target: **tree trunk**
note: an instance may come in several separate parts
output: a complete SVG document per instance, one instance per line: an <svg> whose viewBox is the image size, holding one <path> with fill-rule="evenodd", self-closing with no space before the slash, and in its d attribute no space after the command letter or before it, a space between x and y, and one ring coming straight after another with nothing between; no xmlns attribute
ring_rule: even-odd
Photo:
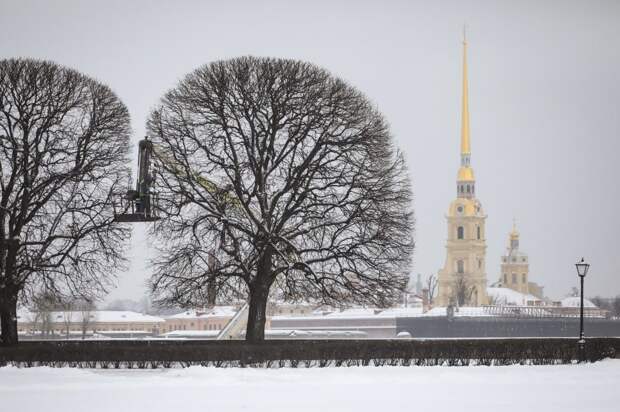
<svg viewBox="0 0 620 412"><path fill-rule="evenodd" d="M16 258L19 244L17 239L13 239L8 241L3 241L1 246L3 255L6 249L6 255L0 257L5 259L2 269L4 273L0 273L0 276L4 276L5 281L4 287L0 292L0 342L2 346L8 346L17 345L18 341L17 324L17 304L19 288L15 286L12 280L15 276Z"/></svg>
<svg viewBox="0 0 620 412"><path fill-rule="evenodd" d="M249 307L246 334L246 341L253 343L261 342L264 341L266 318L266 309L269 292L269 286L257 286L251 290L250 295Z"/></svg>
<svg viewBox="0 0 620 412"><path fill-rule="evenodd" d="M17 296L13 296L10 292L0 294L0 307L1 339L2 346L8 346L17 345L18 341L17 326Z"/></svg>

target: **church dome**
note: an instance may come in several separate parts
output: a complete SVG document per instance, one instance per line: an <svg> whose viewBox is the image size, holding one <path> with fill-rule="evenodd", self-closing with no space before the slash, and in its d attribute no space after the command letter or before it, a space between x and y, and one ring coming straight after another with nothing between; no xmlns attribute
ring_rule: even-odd
<svg viewBox="0 0 620 412"><path fill-rule="evenodd" d="M473 169L471 167L467 166L463 166L461 167L460 167L458 172L457 181L461 182L466 181L475 181Z"/></svg>

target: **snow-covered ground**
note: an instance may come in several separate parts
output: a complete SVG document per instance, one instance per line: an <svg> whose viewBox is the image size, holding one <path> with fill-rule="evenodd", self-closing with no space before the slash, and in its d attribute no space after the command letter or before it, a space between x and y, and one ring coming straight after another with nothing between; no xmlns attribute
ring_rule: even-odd
<svg viewBox="0 0 620 412"><path fill-rule="evenodd" d="M617 411L620 404L620 360L607 360L593 364L552 366L464 367L373 367L290 369L223 369L196 367L186 369L150 370L104 370L35 368L21 369L10 367L0 368L0 410L29 411L178 411L322 411L384 412L414 410L419 411L465 411L469 410L498 412L525 411Z"/></svg>

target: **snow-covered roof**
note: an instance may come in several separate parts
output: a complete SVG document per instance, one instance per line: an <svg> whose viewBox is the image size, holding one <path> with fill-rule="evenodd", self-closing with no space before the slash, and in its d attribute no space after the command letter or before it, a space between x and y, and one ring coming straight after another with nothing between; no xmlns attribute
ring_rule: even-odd
<svg viewBox="0 0 620 412"><path fill-rule="evenodd" d="M205 331L201 330L178 330L172 331L161 335L168 338L181 337L194 337L198 338L199 337L212 338L217 337L221 330L209 330Z"/></svg>
<svg viewBox="0 0 620 412"><path fill-rule="evenodd" d="M524 294L509 288L501 287L487 287L487 294L496 300L496 304L503 305L517 305L524 306L528 304L528 302L535 301L540 301L540 299L530 294Z"/></svg>
<svg viewBox="0 0 620 412"><path fill-rule="evenodd" d="M580 307L581 303L580 302L580 297L567 297L561 300L561 306L564 307ZM584 298L584 307L594 308L598 307L596 305L589 300Z"/></svg>
<svg viewBox="0 0 620 412"><path fill-rule="evenodd" d="M75 311L54 311L49 313L50 320L55 323L62 323L66 322L77 323L82 322L83 315L88 315L90 322L109 323L123 323L127 322L144 323L160 323L165 321L162 318L130 311L93 311L89 312ZM26 310L20 310L18 313L18 322L32 322L36 320L37 316L36 312L30 312Z"/></svg>
<svg viewBox="0 0 620 412"><path fill-rule="evenodd" d="M460 307L454 309L454 317L472 317L493 316L486 312L484 307ZM447 316L447 307L436 307L421 315L427 317L441 316Z"/></svg>
<svg viewBox="0 0 620 412"><path fill-rule="evenodd" d="M195 309L185 311L171 316L167 316L166 319L196 319L214 317L230 317L234 316L238 312L238 308L231 306L215 306L215 307L203 310Z"/></svg>

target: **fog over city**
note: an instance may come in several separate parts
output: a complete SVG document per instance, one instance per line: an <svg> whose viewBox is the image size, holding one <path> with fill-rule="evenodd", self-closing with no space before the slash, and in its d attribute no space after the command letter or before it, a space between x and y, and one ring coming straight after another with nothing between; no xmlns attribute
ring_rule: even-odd
<svg viewBox="0 0 620 412"><path fill-rule="evenodd" d="M488 216L486 227L488 281L493 282L499 278L500 262L514 218L521 237L521 249L530 256L530 280L544 286L546 295L559 299L579 282L573 264L583 255L591 264L585 295L620 295L619 256L616 239L620 224L616 216L620 198L617 164L620 151L620 24L620 3L612 1L428 2L402 1L384 2L280 2L130 1L80 2L76 1L0 2L0 59L19 56L48 59L78 70L112 87L131 112L134 145L144 136L146 117L164 93L190 72L206 63L243 55L283 57L304 60L322 66L365 93L388 119L397 145L405 152L412 179L416 220L416 245L412 274L434 274L444 265L447 208L456 195L461 113L462 27L467 26L472 154L471 163L476 173L477 195ZM134 225L129 270L118 275L118 286L107 299L125 298L140 299L146 291L145 282L150 274L147 262L154 252L148 244L145 225Z"/></svg>

